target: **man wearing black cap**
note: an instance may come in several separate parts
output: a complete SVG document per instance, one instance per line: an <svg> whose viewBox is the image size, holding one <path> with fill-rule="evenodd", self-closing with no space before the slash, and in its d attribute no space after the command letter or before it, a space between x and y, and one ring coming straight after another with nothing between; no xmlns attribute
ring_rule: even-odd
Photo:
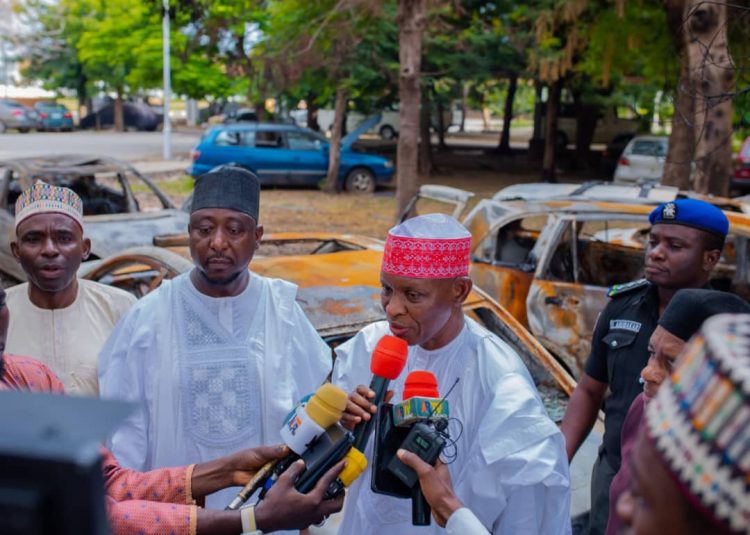
<svg viewBox="0 0 750 535"><path fill-rule="evenodd" d="M620 435L623 422L631 403L641 391L639 377L648 360L648 343L660 316L674 294L681 288L701 288L708 284L711 271L719 260L729 224L723 212L714 206L700 200L684 199L663 204L652 211L648 219L652 225L645 257L644 279L612 287L608 294L611 300L600 315L593 335L591 351L585 370L572 396L561 426L565 438L568 456L571 461L579 447L592 428L603 401L605 416L605 434L592 475L591 490L591 510L587 532L592 535L604 534L607 525L609 486L620 465ZM604 399L608 388L611 393Z"/></svg>
<svg viewBox="0 0 750 535"><path fill-rule="evenodd" d="M140 470L202 462L238 449L280 442L280 425L295 403L325 381L331 366L331 353L295 301L297 287L282 280L266 278L247 270L264 229L258 222L260 188L257 177L248 171L231 167L223 167L197 178L188 229L190 250L195 266L191 271L165 283L137 303L120 322L100 354L99 369L102 396L139 402L142 407L113 436L110 448L123 466ZM211 508L224 508L236 494L237 488L210 495L206 505Z"/></svg>

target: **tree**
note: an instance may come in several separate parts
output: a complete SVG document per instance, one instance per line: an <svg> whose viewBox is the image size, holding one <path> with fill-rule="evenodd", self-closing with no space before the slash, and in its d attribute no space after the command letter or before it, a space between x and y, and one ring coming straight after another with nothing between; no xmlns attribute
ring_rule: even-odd
<svg viewBox="0 0 750 535"><path fill-rule="evenodd" d="M418 143L421 96L420 81L422 46L422 33L425 25L426 13L425 0L398 0L398 8L397 21L399 29L399 62L400 66L399 89L400 111L400 133L397 146L397 214L401 214L406 208L411 198L415 196L418 190L419 179L418 170Z"/></svg>
<svg viewBox="0 0 750 535"><path fill-rule="evenodd" d="M725 2L707 2L703 0L692 0L687 4L686 23L688 40L689 76L691 85L696 91L694 122L694 135L697 142L695 152L696 171L693 188L699 193L729 195L729 178L732 172L731 154L732 116L732 96L734 88L734 70L727 39L727 7Z"/></svg>

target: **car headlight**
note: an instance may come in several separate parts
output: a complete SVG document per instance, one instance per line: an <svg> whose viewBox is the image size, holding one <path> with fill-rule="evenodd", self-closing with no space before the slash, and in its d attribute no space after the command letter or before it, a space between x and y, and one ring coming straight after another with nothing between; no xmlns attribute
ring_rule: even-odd
<svg viewBox="0 0 750 535"><path fill-rule="evenodd" d="M389 169L392 168L393 168L393 161L389 160L386 160L384 163L384 167Z"/></svg>

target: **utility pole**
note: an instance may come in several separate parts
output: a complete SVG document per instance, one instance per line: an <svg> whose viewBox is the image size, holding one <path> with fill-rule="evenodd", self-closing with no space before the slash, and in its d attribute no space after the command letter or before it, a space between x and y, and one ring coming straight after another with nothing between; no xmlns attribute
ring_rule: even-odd
<svg viewBox="0 0 750 535"><path fill-rule="evenodd" d="M163 0L163 158L170 161L172 157L171 132L170 108L171 88L170 55L170 27L169 0Z"/></svg>

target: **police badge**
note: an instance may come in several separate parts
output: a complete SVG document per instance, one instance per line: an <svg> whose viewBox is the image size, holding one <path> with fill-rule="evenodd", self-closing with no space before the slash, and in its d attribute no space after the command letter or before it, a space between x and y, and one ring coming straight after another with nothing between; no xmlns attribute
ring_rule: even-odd
<svg viewBox="0 0 750 535"><path fill-rule="evenodd" d="M670 202L665 204L662 210L662 219L667 220L672 220L676 219L677 215L677 207L675 203Z"/></svg>

